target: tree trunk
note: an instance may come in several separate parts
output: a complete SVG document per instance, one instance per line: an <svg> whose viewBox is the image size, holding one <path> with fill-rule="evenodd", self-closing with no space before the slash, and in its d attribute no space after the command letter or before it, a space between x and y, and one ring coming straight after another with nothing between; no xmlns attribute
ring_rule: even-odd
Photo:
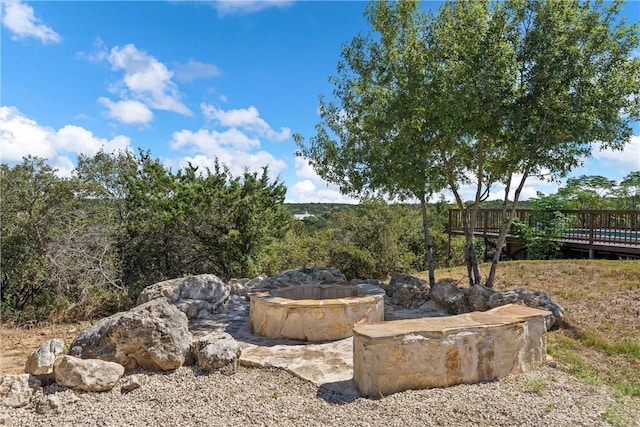
<svg viewBox="0 0 640 427"><path fill-rule="evenodd" d="M470 286L479 285L481 284L481 276L479 270L478 260L476 254L473 240L474 238L473 234L475 226L475 218L470 221L468 208L466 208L460 212L462 212L463 225L463 229L465 237L465 246L464 248L467 271Z"/></svg>
<svg viewBox="0 0 640 427"><path fill-rule="evenodd" d="M427 260L427 264L429 276L429 285L434 287L435 283L435 271L434 262L432 241L430 231L427 211L426 196L424 193L422 193L420 199L423 227L424 244L425 246Z"/></svg>
<svg viewBox="0 0 640 427"><path fill-rule="evenodd" d="M495 280L495 276L500 257L501 257L502 249L503 245L510 230L515 214L517 204L521 191L528 176L528 171L525 172L514 194L514 199L510 210L508 216L506 216L506 202L508 199L508 190L509 186L507 186L507 194L505 194L505 202L503 210L503 221L497 241L496 247L496 251L493 258L489 274L485 286L492 288Z"/></svg>
<svg viewBox="0 0 640 427"><path fill-rule="evenodd" d="M465 207L461 197L453 181L449 179L449 184L455 198L459 211L462 216L463 230L465 238L464 254L470 286L474 286L476 284L481 284L481 278L477 258L475 254L473 239L473 233L476 223L469 220L469 209ZM473 220L475 221L475 215Z"/></svg>

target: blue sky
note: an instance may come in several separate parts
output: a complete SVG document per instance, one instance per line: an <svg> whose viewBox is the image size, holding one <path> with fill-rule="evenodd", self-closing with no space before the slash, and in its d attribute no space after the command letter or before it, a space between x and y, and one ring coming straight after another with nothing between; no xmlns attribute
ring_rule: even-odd
<svg viewBox="0 0 640 427"><path fill-rule="evenodd" d="M318 120L318 96L332 93L327 78L334 73L342 45L358 33L369 31L363 14L366 1L271 1L199 2L167 1L118 2L2 0L0 99L0 160L13 165L29 154L46 158L64 175L69 174L79 153L92 155L102 147L107 150L144 148L174 170L191 161L194 165L210 166L216 156L237 175L246 167L255 171L266 165L287 184L289 202L352 202L318 177L303 159L295 157L294 132L310 137ZM618 181L631 171L640 170L640 126L636 124L631 144L622 152L596 152L573 175L603 175ZM536 190L552 194L559 185L529 179L523 198L534 196ZM640 16L640 2L630 1L624 10L628 20L637 21ZM426 3L424 7L435 7L438 3Z"/></svg>

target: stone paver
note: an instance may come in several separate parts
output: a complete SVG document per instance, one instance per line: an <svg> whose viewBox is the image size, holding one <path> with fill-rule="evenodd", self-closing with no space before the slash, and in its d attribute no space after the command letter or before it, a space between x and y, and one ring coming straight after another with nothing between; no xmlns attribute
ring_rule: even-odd
<svg viewBox="0 0 640 427"><path fill-rule="evenodd" d="M330 342L316 343L286 339L272 339L252 333L249 324L249 301L244 297L232 296L225 309L209 318L196 320L189 325L195 339L214 330L222 330L233 336L240 344L242 351L239 362L243 366L272 367L284 369L301 378L311 382L317 386L345 396L359 396L353 377L353 337ZM435 304L427 303L415 309L403 309L391 306L385 300L385 320L447 316L446 311Z"/></svg>

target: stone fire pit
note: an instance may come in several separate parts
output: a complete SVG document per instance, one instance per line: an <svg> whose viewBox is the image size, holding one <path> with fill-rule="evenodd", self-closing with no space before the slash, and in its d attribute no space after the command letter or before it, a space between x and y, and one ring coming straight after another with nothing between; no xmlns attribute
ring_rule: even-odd
<svg viewBox="0 0 640 427"><path fill-rule="evenodd" d="M352 337L353 325L358 322L380 322L384 320L384 289L371 284L355 284L347 283L315 284L307 284L291 286L255 293L250 296L250 322L252 330L256 333L271 338L284 338L309 341L329 341Z"/></svg>

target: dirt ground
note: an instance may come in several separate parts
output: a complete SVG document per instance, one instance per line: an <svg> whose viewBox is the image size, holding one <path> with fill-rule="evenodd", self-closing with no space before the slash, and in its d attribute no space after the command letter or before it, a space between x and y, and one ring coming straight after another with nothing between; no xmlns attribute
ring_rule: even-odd
<svg viewBox="0 0 640 427"><path fill-rule="evenodd" d="M64 338L66 343L70 344L77 334L88 325L76 324L54 324L40 325L24 328L19 328L9 324L0 326L0 375L23 373L26 361L29 355L43 343L54 338Z"/></svg>

